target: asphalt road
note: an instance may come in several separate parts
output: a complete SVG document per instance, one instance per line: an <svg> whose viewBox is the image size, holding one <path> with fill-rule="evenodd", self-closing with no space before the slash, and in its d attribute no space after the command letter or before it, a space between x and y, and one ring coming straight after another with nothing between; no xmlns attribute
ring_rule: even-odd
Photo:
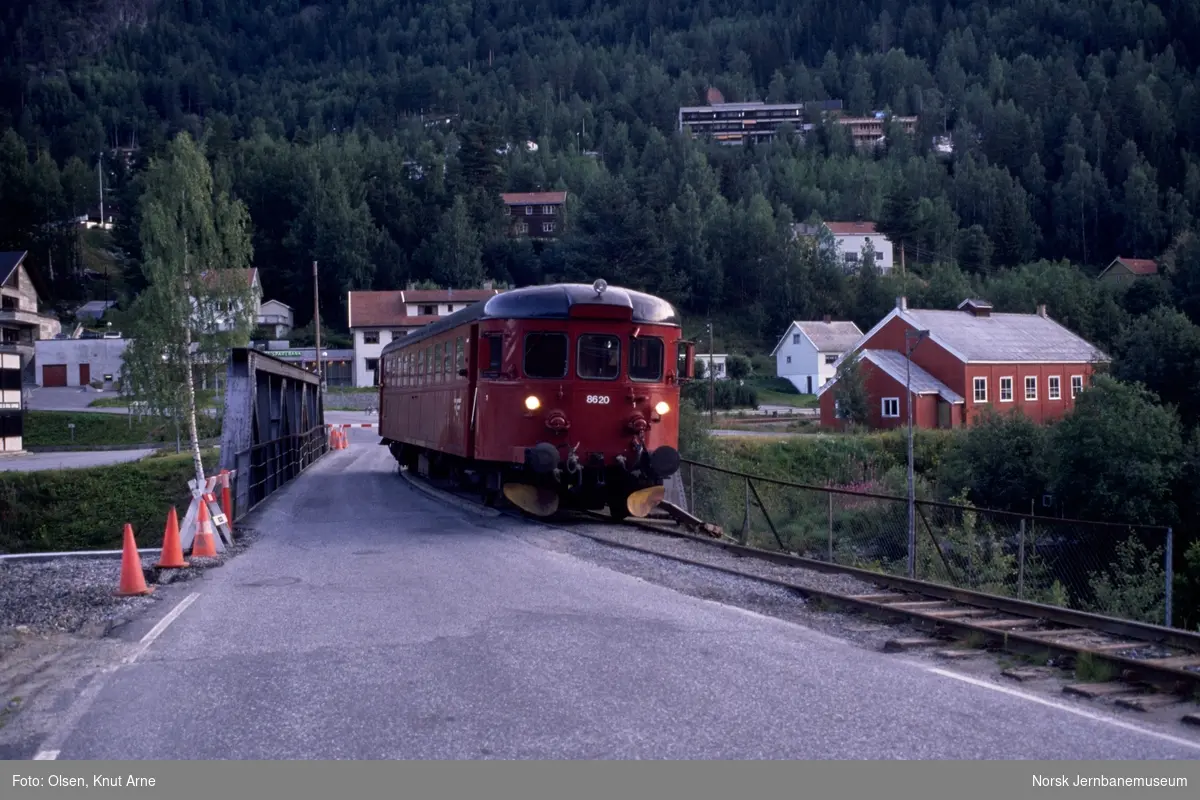
<svg viewBox="0 0 1200 800"><path fill-rule="evenodd" d="M132 662L93 682L41 746L64 759L457 759L770 758L1113 759L1200 758L1200 745L1191 747L933 672L931 668L829 638L809 629L692 597L537 545L523 522L471 516L407 487L371 430L355 429L348 450L335 452L277 496L253 523L261 537L247 552L196 582L182 585L157 614L194 592L193 601L141 652L135 643L157 620L127 631Z"/></svg>
<svg viewBox="0 0 1200 800"><path fill-rule="evenodd" d="M0 456L0 471L37 471L92 467L134 461L138 460L156 451L152 448L144 449L97 451L81 451L34 453Z"/></svg>

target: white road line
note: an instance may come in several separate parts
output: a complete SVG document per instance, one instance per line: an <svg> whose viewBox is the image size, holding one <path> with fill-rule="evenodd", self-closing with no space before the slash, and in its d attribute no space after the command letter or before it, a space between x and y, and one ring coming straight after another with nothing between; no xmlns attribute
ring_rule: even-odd
<svg viewBox="0 0 1200 800"><path fill-rule="evenodd" d="M192 593L183 599L148 632L142 638L137 649L122 662L129 665L138 659L164 631L176 619L199 597L199 593Z"/></svg>
<svg viewBox="0 0 1200 800"><path fill-rule="evenodd" d="M1069 713L1089 720L1106 724L1196 750L1200 750L1200 742L1174 736L1145 728L1100 714L1056 702L1017 690L936 667L922 667L929 672L976 686L994 691Z"/></svg>
<svg viewBox="0 0 1200 800"><path fill-rule="evenodd" d="M192 593L183 599L146 634L139 640L137 649L119 664L108 666L96 674L80 694L75 703L69 708L57 730L43 742L43 748L34 756L34 760L56 760L65 741L94 702L102 689L107 678L122 666L133 664L177 617L199 597L199 593Z"/></svg>

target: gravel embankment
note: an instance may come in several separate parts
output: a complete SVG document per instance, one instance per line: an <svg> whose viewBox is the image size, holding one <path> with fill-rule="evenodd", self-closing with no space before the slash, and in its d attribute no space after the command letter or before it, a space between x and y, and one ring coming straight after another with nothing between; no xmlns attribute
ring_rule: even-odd
<svg viewBox="0 0 1200 800"><path fill-rule="evenodd" d="M614 525L610 526L581 526L579 532L619 543L633 545L669 556L680 557L720 567L733 569L763 578L785 581L811 590L851 595L878 592L878 587L852 576L823 572L806 568L781 565L753 558L739 557L719 548L701 543L657 534L636 528ZM701 570L706 574L717 575L714 571Z"/></svg>
<svg viewBox="0 0 1200 800"><path fill-rule="evenodd" d="M116 595L120 578L121 560L116 558L66 558L49 561L0 560L0 631L17 629L34 633L73 633L96 636L103 635L109 627L131 617L155 602L155 595L122 597ZM214 559L187 559L193 564L187 569L157 571L153 566L158 559L157 554L143 554L141 560L147 584L151 586L190 580L206 569L220 564L246 549L256 538L252 530L241 531L233 548Z"/></svg>
<svg viewBox="0 0 1200 800"><path fill-rule="evenodd" d="M609 541L632 544L666 555L683 557L697 562L735 569L750 575L787 581L801 587L844 594L867 594L879 591L877 587L852 577L778 565L749 558L737 558L726 552L701 543L665 537L627 527L583 524L566 527L526 527L518 523L510 531L532 544L568 554L688 595L718 602L793 622L877 650L887 639L918 635L913 627L900 624L883 624L860 616L813 608L795 591L756 580L681 563L654 555L611 546L574 534L582 533Z"/></svg>

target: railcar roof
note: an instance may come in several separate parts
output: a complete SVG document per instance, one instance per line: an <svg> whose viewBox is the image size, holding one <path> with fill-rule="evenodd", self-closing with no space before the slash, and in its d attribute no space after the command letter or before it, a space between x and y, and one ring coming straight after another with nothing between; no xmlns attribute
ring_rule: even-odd
<svg viewBox="0 0 1200 800"><path fill-rule="evenodd" d="M636 323L681 326L681 318L676 308L666 300L646 293L619 287L609 286L599 295L592 285L566 283L520 288L506 291L451 314L408 335L394 340L382 350L385 354L472 322L491 319L568 319L571 306L579 304L616 306L632 309L632 321Z"/></svg>

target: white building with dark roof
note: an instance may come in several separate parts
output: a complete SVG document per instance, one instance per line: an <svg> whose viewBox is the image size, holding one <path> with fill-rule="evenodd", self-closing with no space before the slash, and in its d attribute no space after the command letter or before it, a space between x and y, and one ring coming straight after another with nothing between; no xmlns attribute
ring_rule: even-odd
<svg viewBox="0 0 1200 800"><path fill-rule="evenodd" d="M835 364L862 336L862 331L852 321L834 321L828 315L822 321L793 321L770 354L776 359L776 375L789 380L801 394L813 394L835 374Z"/></svg>

